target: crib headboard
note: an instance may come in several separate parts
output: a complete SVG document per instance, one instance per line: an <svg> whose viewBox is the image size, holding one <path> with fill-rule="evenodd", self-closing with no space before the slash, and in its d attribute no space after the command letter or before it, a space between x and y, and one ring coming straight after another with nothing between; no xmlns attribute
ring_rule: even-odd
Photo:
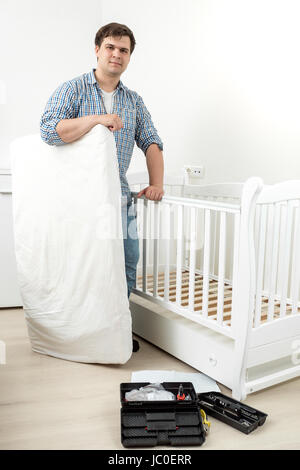
<svg viewBox="0 0 300 470"><path fill-rule="evenodd" d="M290 310L294 315L299 307L300 269L300 180L292 180L264 187L258 197L257 202L255 218L256 273L256 290L255 325L259 326L263 313L258 300L260 296L266 297L266 304L265 315L267 315L267 321L271 321L276 317L284 317Z"/></svg>

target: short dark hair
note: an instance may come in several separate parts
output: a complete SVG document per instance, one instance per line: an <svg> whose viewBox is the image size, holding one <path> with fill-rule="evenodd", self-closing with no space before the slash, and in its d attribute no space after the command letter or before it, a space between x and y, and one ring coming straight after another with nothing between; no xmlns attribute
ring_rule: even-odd
<svg viewBox="0 0 300 470"><path fill-rule="evenodd" d="M100 47L102 42L103 42L104 38L109 37L117 37L128 36L130 39L131 46L130 47L130 53L132 53L135 47L136 42L133 34L131 30L125 25L117 23L109 23L98 30L95 37L95 45Z"/></svg>

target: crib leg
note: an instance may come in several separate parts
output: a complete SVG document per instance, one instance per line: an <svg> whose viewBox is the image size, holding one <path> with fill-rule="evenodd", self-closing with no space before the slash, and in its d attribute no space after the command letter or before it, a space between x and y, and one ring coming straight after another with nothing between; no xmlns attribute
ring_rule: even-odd
<svg viewBox="0 0 300 470"><path fill-rule="evenodd" d="M236 360L233 375L232 398L237 399L235 400L241 401L245 400L247 395L245 388L246 371L242 369L242 363L238 360Z"/></svg>
<svg viewBox="0 0 300 470"><path fill-rule="evenodd" d="M234 353L234 358L232 370L232 398L233 398L239 401L245 400L247 395L245 389L246 373L246 369L245 365L246 361L245 345L244 341L241 341L242 338L239 336L235 342Z"/></svg>
<svg viewBox="0 0 300 470"><path fill-rule="evenodd" d="M246 393L244 392L243 391L241 386L234 386L232 390L232 398L239 401L244 401L246 398Z"/></svg>

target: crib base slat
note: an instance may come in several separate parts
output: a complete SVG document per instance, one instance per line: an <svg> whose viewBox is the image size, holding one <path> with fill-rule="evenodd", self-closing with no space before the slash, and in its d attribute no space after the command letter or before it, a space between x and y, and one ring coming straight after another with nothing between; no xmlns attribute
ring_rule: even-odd
<svg viewBox="0 0 300 470"><path fill-rule="evenodd" d="M209 279L208 302L208 307L207 311L209 320L217 320L218 286L218 281L215 279ZM224 325L231 326L232 298L232 286L224 282L223 322ZM201 314L202 309L203 289L203 276L195 272L194 281L195 288L194 293L194 312ZM180 305L187 308L189 304L189 271L183 268L181 276L182 280L181 287ZM169 273L169 301L176 303L177 275L176 270ZM158 272L157 294L162 299L165 294L165 272ZM261 302L261 311L260 324L268 322L268 297L262 297ZM148 273L147 278L148 293L153 296L153 275ZM274 303L274 320L280 317L280 301ZM142 286L143 280L142 276L137 276L137 290L142 290ZM287 303L285 315L292 315L292 305ZM300 313L300 308L298 308L297 313Z"/></svg>

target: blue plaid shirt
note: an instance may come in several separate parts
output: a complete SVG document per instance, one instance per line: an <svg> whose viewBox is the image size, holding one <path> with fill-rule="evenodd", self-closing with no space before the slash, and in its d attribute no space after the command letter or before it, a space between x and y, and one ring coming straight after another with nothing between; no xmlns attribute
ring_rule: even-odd
<svg viewBox="0 0 300 470"><path fill-rule="evenodd" d="M117 114L123 118L123 128L114 132L117 150L122 195L130 199L130 191L126 177L126 173L130 164L135 142L145 155L149 146L154 143L158 144L159 148L163 151L163 144L151 120L151 116L142 99L136 92L129 90L120 80L113 98L113 103L112 114ZM66 143L61 140L56 130L56 127L59 121L94 114L106 114L102 92L94 74L95 68L90 72L82 75L64 83L57 88L48 100L40 122L40 130L43 141L50 145L62 145Z"/></svg>

